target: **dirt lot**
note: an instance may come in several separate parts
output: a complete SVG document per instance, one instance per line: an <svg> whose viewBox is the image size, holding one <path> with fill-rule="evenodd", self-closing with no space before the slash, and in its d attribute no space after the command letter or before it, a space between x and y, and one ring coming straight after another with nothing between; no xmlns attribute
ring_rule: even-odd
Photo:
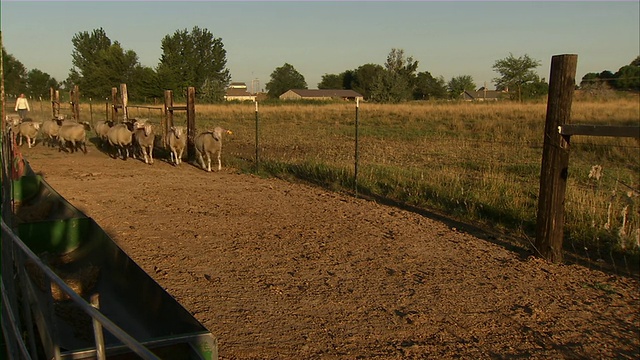
<svg viewBox="0 0 640 360"><path fill-rule="evenodd" d="M138 160L114 160L90 145L88 154L65 154L38 144L33 149L21 148L34 170L44 175L47 182L110 233L119 246L219 339L220 359L442 359L453 358L478 359L524 358L537 359L638 359L640 355L640 298L638 281L575 265L552 265L504 243L503 236L480 231L448 221L309 186L241 174L228 168L209 174L186 162L176 168L159 158L151 167Z"/></svg>

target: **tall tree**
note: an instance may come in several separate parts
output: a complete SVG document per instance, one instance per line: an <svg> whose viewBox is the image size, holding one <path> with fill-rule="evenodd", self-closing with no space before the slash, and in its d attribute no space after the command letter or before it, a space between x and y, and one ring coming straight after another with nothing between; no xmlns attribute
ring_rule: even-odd
<svg viewBox="0 0 640 360"><path fill-rule="evenodd" d="M472 76L468 75L461 75L452 78L447 84L448 91L451 98L456 99L461 98L464 91L475 91L475 83L473 80Z"/></svg>
<svg viewBox="0 0 640 360"><path fill-rule="evenodd" d="M616 80L615 84L617 89L624 90L640 90L640 65L627 65L622 67L621 67L615 75Z"/></svg>
<svg viewBox="0 0 640 360"><path fill-rule="evenodd" d="M48 74L41 71L37 69L33 69L28 72L27 77L27 89L26 93L31 97L36 98L40 98L48 99L50 92L50 88L57 89L59 85L57 81Z"/></svg>
<svg viewBox="0 0 640 360"><path fill-rule="evenodd" d="M112 87L117 87L122 83L131 83L134 79L135 68L140 65L137 54L131 50L124 50L119 42L110 40L104 30L100 28L95 30L90 34L86 32L82 32L75 35L72 40L74 47L72 54L72 62L74 66L70 71L67 81L68 85L79 85L83 96L91 98L104 98L110 95Z"/></svg>
<svg viewBox="0 0 640 360"><path fill-rule="evenodd" d="M282 94L291 89L307 89L307 84L303 75L298 72L291 64L285 63L284 65L275 69L270 76L270 81L266 85L268 96L272 98L277 98Z"/></svg>
<svg viewBox="0 0 640 360"><path fill-rule="evenodd" d="M421 100L442 99L447 97L447 86L443 77L434 78L430 73L425 71L417 74L413 94L413 98L416 100Z"/></svg>
<svg viewBox="0 0 640 360"><path fill-rule="evenodd" d="M371 95L371 100L382 102L398 102L408 100L412 98L412 89L415 82L415 75L418 65L418 61L414 61L412 56L405 57L404 50L400 49L392 48L385 63L385 73L376 77Z"/></svg>
<svg viewBox="0 0 640 360"><path fill-rule="evenodd" d="M11 95L17 96L21 93L26 93L26 80L27 72L25 66L12 55L7 53L3 45L2 50L2 55L4 78L5 93Z"/></svg>
<svg viewBox="0 0 640 360"><path fill-rule="evenodd" d="M493 66L494 71L498 72L501 76L493 80L499 90L507 88L517 90L517 100L522 102L522 86L528 83L535 81L539 78L534 70L541 65L540 61L533 59L527 54L523 56L516 58L510 53L508 57L496 61Z"/></svg>
<svg viewBox="0 0 640 360"><path fill-rule="evenodd" d="M186 94L186 88L190 86L196 87L198 97L204 101L223 101L225 90L231 79L230 73L226 66L227 62L225 49L221 38L216 37L208 30L195 26L190 33L187 29L176 31L172 36L166 35L161 42L162 53L157 71L162 87L173 90L179 95Z"/></svg>
<svg viewBox="0 0 640 360"><path fill-rule="evenodd" d="M352 71L345 72L344 80L345 82L345 89L351 89L363 95L364 99L371 100L371 94L377 80L385 71L384 67L378 64L370 64L365 64Z"/></svg>

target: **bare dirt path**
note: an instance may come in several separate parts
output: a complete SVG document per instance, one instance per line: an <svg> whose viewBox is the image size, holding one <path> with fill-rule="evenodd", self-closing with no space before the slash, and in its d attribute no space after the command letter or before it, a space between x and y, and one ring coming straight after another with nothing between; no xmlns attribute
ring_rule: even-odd
<svg viewBox="0 0 640 360"><path fill-rule="evenodd" d="M640 358L640 298L638 281L574 265L555 265L530 257L419 214L304 185L240 174L232 168L209 174L187 163L175 168L162 159L150 167L138 160L114 160L90 145L88 154L67 154L38 145L32 149L21 148L33 169L74 205L93 218L114 238L119 246L219 339L220 359L366 359L458 358L473 359L506 358L556 359L601 358L634 359Z"/></svg>

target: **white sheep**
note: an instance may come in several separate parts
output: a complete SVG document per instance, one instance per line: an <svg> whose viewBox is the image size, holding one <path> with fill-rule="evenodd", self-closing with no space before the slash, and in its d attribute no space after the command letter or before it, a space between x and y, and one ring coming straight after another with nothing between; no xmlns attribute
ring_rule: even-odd
<svg viewBox="0 0 640 360"><path fill-rule="evenodd" d="M222 139L223 133L232 134L231 130L227 130L217 126L214 130L201 133L194 140L197 153L202 169L211 172L211 162L213 157L217 158L219 172L221 169L221 161ZM203 157L207 157L207 164L205 167L205 162Z"/></svg>
<svg viewBox="0 0 640 360"><path fill-rule="evenodd" d="M85 155L87 153L86 140L86 131L91 127L85 122L80 123L66 123L60 127L58 133L59 151L63 150L68 151L65 147L67 142L70 142L72 146L71 147L70 152L73 152L80 147Z"/></svg>
<svg viewBox="0 0 640 360"><path fill-rule="evenodd" d="M57 141L58 134L59 132L60 126L55 119L44 120L40 129L42 137L43 143L47 143L48 147L54 146Z"/></svg>
<svg viewBox="0 0 640 360"><path fill-rule="evenodd" d="M146 164L153 164L153 150L155 138L155 134L153 129L153 125L149 122L142 123L137 122L133 133L135 142L144 156L144 160Z"/></svg>
<svg viewBox="0 0 640 360"><path fill-rule="evenodd" d="M27 140L28 147L30 148L35 145L37 136L40 128L40 123L28 121L29 122L24 122L20 123L18 133L18 140L20 147L22 144L22 139L24 136Z"/></svg>
<svg viewBox="0 0 640 360"><path fill-rule="evenodd" d="M107 120L99 120L101 121L96 121L94 124L94 130L98 139L99 144L102 148L103 147L108 143L107 134L109 130L113 125L113 121Z"/></svg>
<svg viewBox="0 0 640 360"><path fill-rule="evenodd" d="M172 126L168 134L168 142L170 149L171 153L170 154L171 160L177 167L182 161L182 156L185 149L186 148L187 138L186 130L184 126Z"/></svg>
<svg viewBox="0 0 640 360"><path fill-rule="evenodd" d="M121 123L115 125L108 130L107 134L107 138L111 146L117 149L118 155L122 156L125 161L129 156L129 149L132 146L133 134L128 128L126 124ZM112 157L117 157L117 155Z"/></svg>

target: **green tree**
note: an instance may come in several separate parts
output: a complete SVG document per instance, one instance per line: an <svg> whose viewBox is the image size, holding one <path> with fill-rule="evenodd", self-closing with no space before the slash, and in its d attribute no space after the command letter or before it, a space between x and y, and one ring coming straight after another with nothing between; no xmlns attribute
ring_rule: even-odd
<svg viewBox="0 0 640 360"><path fill-rule="evenodd" d="M587 89L585 88L590 88L596 85L599 81L599 74L597 73L586 73L581 80L580 84L580 88Z"/></svg>
<svg viewBox="0 0 640 360"><path fill-rule="evenodd" d="M66 82L67 85L79 85L82 96L90 98L104 98L110 96L112 87L117 87L123 83L131 83L135 78L135 68L140 66L137 54L131 50L125 51L119 42L111 42L104 30L100 28L95 30L90 34L86 32L75 34L72 40L74 47L72 54L72 61L73 67Z"/></svg>
<svg viewBox="0 0 640 360"><path fill-rule="evenodd" d="M447 98L447 86L443 77L434 78L430 73L425 71L417 74L413 91L413 98L416 100L426 100Z"/></svg>
<svg viewBox="0 0 640 360"><path fill-rule="evenodd" d="M344 73L338 75L336 74L324 74L322 77L321 82L317 84L318 89L344 89Z"/></svg>
<svg viewBox="0 0 640 360"><path fill-rule="evenodd" d="M21 93L25 93L27 88L26 83L27 72L25 66L12 55L7 53L4 47L2 47L2 55L4 78L5 93L11 95L17 96Z"/></svg>
<svg viewBox="0 0 640 360"><path fill-rule="evenodd" d="M508 57L503 59L497 60L492 68L502 76L494 79L497 89L516 89L517 100L522 102L522 89L523 85L535 81L539 78L534 70L541 65L541 62L533 59L526 54L523 56L516 58L510 53Z"/></svg>
<svg viewBox="0 0 640 360"><path fill-rule="evenodd" d="M378 64L365 64L352 71L345 72L344 79L345 84L344 89L351 89L363 95L364 99L369 100L371 99L371 94L376 81L385 71L384 67Z"/></svg>
<svg viewBox="0 0 640 360"><path fill-rule="evenodd" d="M615 75L616 80L615 83L617 89L622 90L640 90L640 65L632 65L633 61L632 64L621 67Z"/></svg>
<svg viewBox="0 0 640 360"><path fill-rule="evenodd" d="M27 93L30 97L48 99L50 94L50 88L58 89L59 85L58 82L48 74L41 71L37 69L31 69L27 74L26 80L27 88L26 95Z"/></svg>
<svg viewBox="0 0 640 360"><path fill-rule="evenodd" d="M140 65L139 65L134 68L131 82L130 80L131 85L128 89L130 98L136 101L148 101L154 98L163 98L164 94L164 90L161 86L157 73L152 68Z"/></svg>
<svg viewBox="0 0 640 360"><path fill-rule="evenodd" d="M531 82L527 83L522 86L522 99L539 99L544 96L548 95L549 87L544 78L542 79L538 78Z"/></svg>
<svg viewBox="0 0 640 360"><path fill-rule="evenodd" d="M412 56L405 57L404 50L400 49L392 48L385 63L385 73L378 75L375 79L370 96L372 100L380 102L399 102L408 100L412 98L412 89L415 82L415 75L418 65L418 61L414 61Z"/></svg>
<svg viewBox="0 0 640 360"><path fill-rule="evenodd" d="M475 91L475 83L471 75L461 75L452 78L447 84L447 88L449 93L449 96L453 99L458 99L462 97L464 91Z"/></svg>
<svg viewBox="0 0 640 360"><path fill-rule="evenodd" d="M268 96L272 98L277 98L288 90L295 89L307 89L307 84L303 75L298 72L291 64L286 63L281 67L276 68L270 75L270 81L266 85Z"/></svg>
<svg viewBox="0 0 640 360"><path fill-rule="evenodd" d="M159 65L156 69L163 88L172 90L179 95L186 94L187 87L192 86L196 87L198 99L209 102L223 100L226 89L230 82L231 77L229 71L226 67L227 62L225 49L221 38L214 37L212 33L206 29L201 29L196 26L190 32L185 29L177 31L171 36L165 36L161 43L162 53Z"/></svg>

